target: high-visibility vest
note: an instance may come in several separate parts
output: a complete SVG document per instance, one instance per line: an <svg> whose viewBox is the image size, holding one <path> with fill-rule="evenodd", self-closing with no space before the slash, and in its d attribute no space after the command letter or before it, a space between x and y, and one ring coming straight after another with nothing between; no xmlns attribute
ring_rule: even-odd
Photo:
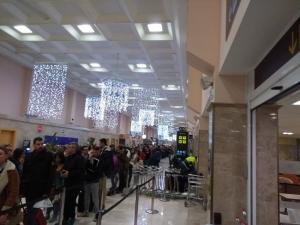
<svg viewBox="0 0 300 225"><path fill-rule="evenodd" d="M197 160L195 156L190 156L185 159L187 162L194 164L192 165L195 165Z"/></svg>

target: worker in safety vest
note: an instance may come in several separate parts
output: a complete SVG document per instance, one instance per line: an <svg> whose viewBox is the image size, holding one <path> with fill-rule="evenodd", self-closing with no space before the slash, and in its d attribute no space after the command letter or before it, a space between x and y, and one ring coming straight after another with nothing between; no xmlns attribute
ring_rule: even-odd
<svg viewBox="0 0 300 225"><path fill-rule="evenodd" d="M197 161L197 156L191 155L189 156L185 159L186 161L194 166L196 165Z"/></svg>

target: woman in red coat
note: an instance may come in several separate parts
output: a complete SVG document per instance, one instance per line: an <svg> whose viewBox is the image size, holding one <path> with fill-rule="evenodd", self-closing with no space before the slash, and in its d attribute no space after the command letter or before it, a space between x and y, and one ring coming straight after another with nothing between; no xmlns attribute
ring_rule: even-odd
<svg viewBox="0 0 300 225"><path fill-rule="evenodd" d="M18 210L12 208L17 205L19 196L19 187L20 185L19 176L15 166L12 162L8 160L9 155L5 147L0 147L0 225L5 224L14 225L20 223L16 219L18 214Z"/></svg>

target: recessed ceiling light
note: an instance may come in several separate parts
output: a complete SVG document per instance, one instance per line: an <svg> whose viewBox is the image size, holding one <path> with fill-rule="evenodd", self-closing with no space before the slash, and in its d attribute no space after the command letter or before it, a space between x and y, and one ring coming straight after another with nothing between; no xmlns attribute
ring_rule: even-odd
<svg viewBox="0 0 300 225"><path fill-rule="evenodd" d="M157 98L153 98L154 100L161 101L166 101L167 99L168 98L159 97Z"/></svg>
<svg viewBox="0 0 300 225"><path fill-rule="evenodd" d="M281 134L286 135L293 135L295 133L291 132L284 132Z"/></svg>
<svg viewBox="0 0 300 225"><path fill-rule="evenodd" d="M178 118L184 118L184 116L180 115L174 117Z"/></svg>
<svg viewBox="0 0 300 225"><path fill-rule="evenodd" d="M91 72L107 72L109 71L105 68L101 67L102 66L98 63L92 63L88 64L80 64L82 67Z"/></svg>
<svg viewBox="0 0 300 225"><path fill-rule="evenodd" d="M100 68L102 66L98 63L90 63L90 66L96 68Z"/></svg>
<svg viewBox="0 0 300 225"><path fill-rule="evenodd" d="M172 90L170 91L175 90L180 90L180 86L172 85L174 84L170 84L168 85L162 85L162 89L165 90Z"/></svg>
<svg viewBox="0 0 300 225"><path fill-rule="evenodd" d="M89 83L92 87L99 88L99 89L103 87L104 87L104 83Z"/></svg>
<svg viewBox="0 0 300 225"><path fill-rule="evenodd" d="M13 27L18 31L23 34L28 34L33 33L27 26L23 25L17 25Z"/></svg>
<svg viewBox="0 0 300 225"><path fill-rule="evenodd" d="M271 113L268 115L273 116L277 116L277 114L275 113Z"/></svg>
<svg viewBox="0 0 300 225"><path fill-rule="evenodd" d="M183 106L169 106L172 108L178 109L183 108Z"/></svg>
<svg viewBox="0 0 300 225"><path fill-rule="evenodd" d="M169 111L166 110L161 112L165 113L172 113L172 111L170 111Z"/></svg>
<svg viewBox="0 0 300 225"><path fill-rule="evenodd" d="M132 87L139 87L139 84L132 84Z"/></svg>
<svg viewBox="0 0 300 225"><path fill-rule="evenodd" d="M297 101L292 104L294 105L300 105L300 101Z"/></svg>
<svg viewBox="0 0 300 225"><path fill-rule="evenodd" d="M78 29L83 33L94 33L95 32L91 25L87 24L80 24L82 25L77 25Z"/></svg>
<svg viewBox="0 0 300 225"><path fill-rule="evenodd" d="M128 64L128 66L132 72L141 73L150 73L154 72L154 71L151 65L147 64L140 63L136 64Z"/></svg>
<svg viewBox="0 0 300 225"><path fill-rule="evenodd" d="M162 32L163 30L162 24L160 23L152 23L147 25L149 32Z"/></svg>
<svg viewBox="0 0 300 225"><path fill-rule="evenodd" d="M135 100L137 98L135 97L128 97L129 100Z"/></svg>
<svg viewBox="0 0 300 225"><path fill-rule="evenodd" d="M143 63L140 63L136 64L136 67L140 69L144 69L147 68L147 65Z"/></svg>

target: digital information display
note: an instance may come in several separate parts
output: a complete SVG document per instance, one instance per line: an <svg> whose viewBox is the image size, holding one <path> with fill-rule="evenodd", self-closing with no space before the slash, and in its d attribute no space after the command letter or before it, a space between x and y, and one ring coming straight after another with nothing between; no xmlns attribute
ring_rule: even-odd
<svg viewBox="0 0 300 225"><path fill-rule="evenodd" d="M188 146L188 140L189 136L188 132L182 131L178 131L177 134L177 144L176 155L180 156L185 157L187 156Z"/></svg>

